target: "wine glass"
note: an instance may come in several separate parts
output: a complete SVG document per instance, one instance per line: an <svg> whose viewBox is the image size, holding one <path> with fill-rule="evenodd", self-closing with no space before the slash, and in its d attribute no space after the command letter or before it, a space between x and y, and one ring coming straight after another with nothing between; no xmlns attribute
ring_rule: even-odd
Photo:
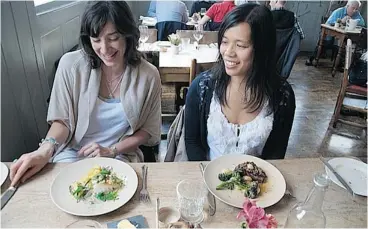
<svg viewBox="0 0 368 229"><path fill-rule="evenodd" d="M204 33L203 29L203 25L201 24L199 24L195 26L195 30L193 34L193 36L199 45L199 41L203 38Z"/></svg>
<svg viewBox="0 0 368 229"><path fill-rule="evenodd" d="M142 49L144 50L145 43L146 43L149 38L150 33L149 35L149 33L148 26L142 25L139 26L140 36L139 40L142 44Z"/></svg>

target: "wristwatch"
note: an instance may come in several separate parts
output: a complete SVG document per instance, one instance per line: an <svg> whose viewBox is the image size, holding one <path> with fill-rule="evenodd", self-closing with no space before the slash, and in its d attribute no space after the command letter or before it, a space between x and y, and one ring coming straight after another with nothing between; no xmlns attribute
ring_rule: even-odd
<svg viewBox="0 0 368 229"><path fill-rule="evenodd" d="M118 155L118 151L116 145L114 145L110 147L110 149L113 153L113 157L116 157Z"/></svg>

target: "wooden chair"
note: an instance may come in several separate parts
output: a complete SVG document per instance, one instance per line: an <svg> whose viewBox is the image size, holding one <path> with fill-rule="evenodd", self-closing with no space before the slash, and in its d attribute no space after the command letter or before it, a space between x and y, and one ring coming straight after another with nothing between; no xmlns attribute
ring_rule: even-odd
<svg viewBox="0 0 368 229"><path fill-rule="evenodd" d="M332 127L335 128L338 122L349 125L357 127L366 129L368 125L364 125L350 121L346 120L340 118L340 113L342 108L344 108L361 113L367 115L367 105L363 108L350 105L344 104L344 99L350 97L350 98L361 99L365 100L365 104L367 104L367 88L355 85L350 85L348 79L348 74L352 59L352 43L350 39L348 39L346 49L346 61L344 69L344 73L339 93L336 104L332 121Z"/></svg>
<svg viewBox="0 0 368 229"><path fill-rule="evenodd" d="M189 86L191 82L192 82L196 75L196 69L197 63L196 59L192 59L190 67L160 67L159 70L162 84L167 83L174 83L175 85L175 106L176 112L175 116L180 110L180 106L184 105L185 101L180 95L181 88L184 87Z"/></svg>
<svg viewBox="0 0 368 229"><path fill-rule="evenodd" d="M148 39L146 43L153 43L157 41L157 29L148 29L149 34L150 34Z"/></svg>
<svg viewBox="0 0 368 229"><path fill-rule="evenodd" d="M218 41L218 31L203 31L203 37L199 42L199 44L206 44L217 43ZM195 41L194 37L193 36L194 30L177 30L176 33L181 38L189 38L191 39L191 43Z"/></svg>

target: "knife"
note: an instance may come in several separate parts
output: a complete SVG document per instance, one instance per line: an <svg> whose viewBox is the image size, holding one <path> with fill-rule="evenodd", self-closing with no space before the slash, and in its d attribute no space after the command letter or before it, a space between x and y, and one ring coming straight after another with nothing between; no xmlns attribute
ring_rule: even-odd
<svg viewBox="0 0 368 229"><path fill-rule="evenodd" d="M350 194L354 197L355 193L354 192L351 188L346 182L335 170L324 158L320 157L320 159L327 167L335 176Z"/></svg>
<svg viewBox="0 0 368 229"><path fill-rule="evenodd" d="M1 197L1 209L3 209L3 208L11 198L13 196L17 189L16 187L9 187Z"/></svg>
<svg viewBox="0 0 368 229"><path fill-rule="evenodd" d="M207 196L207 197L209 204L209 215L212 216L215 214L216 210L216 202L215 198L211 192L209 190ZM202 176L204 175L204 171L205 167L204 167L203 163L201 163L199 164L202 175Z"/></svg>

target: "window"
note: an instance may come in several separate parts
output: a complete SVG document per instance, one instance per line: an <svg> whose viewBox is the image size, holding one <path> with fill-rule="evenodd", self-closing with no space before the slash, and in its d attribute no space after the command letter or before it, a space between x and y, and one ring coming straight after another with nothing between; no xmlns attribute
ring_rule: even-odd
<svg viewBox="0 0 368 229"><path fill-rule="evenodd" d="M39 14L45 13L52 10L57 10L55 9L61 8L67 5L74 4L78 1L70 1L52 0L34 0L34 5L36 9L36 13Z"/></svg>
<svg viewBox="0 0 368 229"><path fill-rule="evenodd" d="M34 6L38 6L49 2L53 2L55 0L34 0Z"/></svg>

